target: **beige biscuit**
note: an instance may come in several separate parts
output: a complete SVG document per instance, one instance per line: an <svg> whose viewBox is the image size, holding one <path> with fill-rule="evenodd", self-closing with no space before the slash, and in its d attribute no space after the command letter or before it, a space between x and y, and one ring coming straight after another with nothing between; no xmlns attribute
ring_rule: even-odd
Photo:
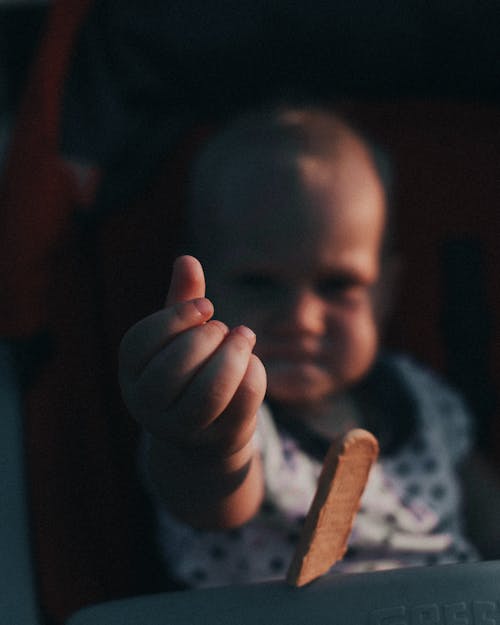
<svg viewBox="0 0 500 625"><path fill-rule="evenodd" d="M371 467L378 457L379 447L377 440L371 433L362 429L353 429L331 445L326 455L315 495L304 523L300 538L287 574L287 583L293 586L301 586L308 583L327 572L333 564L344 557L348 540Z"/></svg>

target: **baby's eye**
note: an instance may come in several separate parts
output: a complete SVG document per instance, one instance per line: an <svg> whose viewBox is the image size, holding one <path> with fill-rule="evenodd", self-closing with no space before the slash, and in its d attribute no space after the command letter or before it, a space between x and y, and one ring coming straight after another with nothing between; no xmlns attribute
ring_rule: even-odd
<svg viewBox="0 0 500 625"><path fill-rule="evenodd" d="M360 302L364 296L366 291L365 286L354 280L349 278L334 277L332 278L328 278L320 281L317 287L317 293L328 299L353 304Z"/></svg>

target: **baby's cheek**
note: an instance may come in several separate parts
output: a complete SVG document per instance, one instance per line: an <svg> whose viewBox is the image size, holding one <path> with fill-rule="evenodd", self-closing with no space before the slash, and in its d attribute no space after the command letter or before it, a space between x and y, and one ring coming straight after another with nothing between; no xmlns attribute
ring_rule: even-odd
<svg viewBox="0 0 500 625"><path fill-rule="evenodd" d="M360 369L360 375L364 374L372 364L378 349L378 331L374 320L372 314L365 314L353 328L353 346L354 356Z"/></svg>
<svg viewBox="0 0 500 625"><path fill-rule="evenodd" d="M375 359L378 347L378 334L376 325L371 314L367 312L348 316L343 319L341 331L337 341L338 347L342 346L339 351L342 352L343 362L339 364L344 370L346 382L353 382L362 377L368 370Z"/></svg>

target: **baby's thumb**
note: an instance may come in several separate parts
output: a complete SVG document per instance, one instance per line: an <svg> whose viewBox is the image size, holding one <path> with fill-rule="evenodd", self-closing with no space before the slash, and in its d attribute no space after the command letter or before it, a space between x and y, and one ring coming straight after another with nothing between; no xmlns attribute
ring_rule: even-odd
<svg viewBox="0 0 500 625"><path fill-rule="evenodd" d="M205 281L203 269L199 261L194 256L185 255L177 258L174 263L171 280L166 300L166 305L170 306L178 302L182 302L205 296Z"/></svg>

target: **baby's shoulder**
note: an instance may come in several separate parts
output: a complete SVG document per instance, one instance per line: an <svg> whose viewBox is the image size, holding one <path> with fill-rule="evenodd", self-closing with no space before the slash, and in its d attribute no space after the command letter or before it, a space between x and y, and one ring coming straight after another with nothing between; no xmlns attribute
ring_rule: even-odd
<svg viewBox="0 0 500 625"><path fill-rule="evenodd" d="M430 432L442 440L443 445L452 450L455 461L459 461L470 448L472 439L472 419L466 403L461 394L439 373L422 363L409 356L400 354L391 354L386 357L391 361L393 367L400 377L408 392L413 398L416 407L415 414L418 428Z"/></svg>
<svg viewBox="0 0 500 625"><path fill-rule="evenodd" d="M398 376L408 392L421 402L425 402L427 408L429 403L436 410L448 417L467 412L465 402L460 392L451 385L442 374L432 369L428 366L405 354L391 353L384 356L385 362L390 364L390 368Z"/></svg>

